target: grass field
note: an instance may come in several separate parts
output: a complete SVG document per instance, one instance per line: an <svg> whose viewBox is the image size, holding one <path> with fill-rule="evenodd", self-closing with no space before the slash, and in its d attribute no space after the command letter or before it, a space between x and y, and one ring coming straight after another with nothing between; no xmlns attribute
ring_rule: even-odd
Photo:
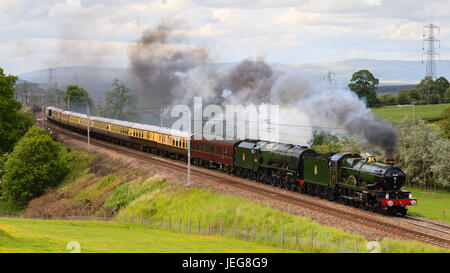
<svg viewBox="0 0 450 273"><path fill-rule="evenodd" d="M89 199L97 209L96 214L100 216L111 211L118 201L121 205L116 220L120 223L124 218L143 217L148 223L163 218L166 223L171 220L175 227L182 218L184 227L188 225L188 219L192 220L193 230L197 230L197 224L200 220L202 231L208 230L209 222L217 231L218 221L222 221L225 229L224 237L199 236L183 233L177 234L155 229L137 224L93 222L72 222L10 219L0 219L0 251L19 252L64 252L66 244L73 240L78 241L86 252L245 252L297 250L294 235L298 229L300 244L299 250L303 252L331 252L339 250L331 247L338 246L342 238L344 251L353 251L357 240L360 253L366 251L367 240L361 236L346 232L341 229L318 224L307 217L302 217L278 210L266 205L230 195L217 193L196 188L187 189L183 187L173 185L158 175L148 175L113 162L106 162L99 157L74 161L77 170L53 192L48 192L30 203L27 212L47 210L54 207L64 209L70 214L73 207L81 206L83 200ZM419 243L394 240L384 240L379 243L384 251L388 246L391 252L442 252L442 249ZM250 232L255 224L257 244L242 240L242 235L246 224ZM313 229L316 243L325 242L327 232L329 235L330 248L315 245L312 249L309 243ZM285 249L280 249L280 234L282 226L286 238ZM271 233L269 242L264 240L266 225ZM233 239L233 227L235 223L240 240ZM85 153L73 152L79 157L86 157ZM57 195L65 196L63 202Z"/></svg>
<svg viewBox="0 0 450 273"><path fill-rule="evenodd" d="M443 220L443 210L448 209L449 211L446 212L446 222L450 223L450 193L446 192L438 191L438 192L416 188L404 188L407 190L412 192L414 198L418 198L418 206L410 206L408 213L412 215L421 216L425 217L439 220Z"/></svg>
<svg viewBox="0 0 450 273"><path fill-rule="evenodd" d="M233 240L227 238L212 236L202 236L155 230L143 225L138 224L110 222L78 221L38 220L0 218L0 253L9 252L46 252L57 253L71 252L66 249L68 242L75 241L80 244L81 252L135 252L158 253L189 252L223 253L240 252L295 252L291 249L284 249L250 242Z"/></svg>
<svg viewBox="0 0 450 273"><path fill-rule="evenodd" d="M412 119L413 115L412 106L385 106L378 108L373 108L372 112L379 115L388 120L396 121L401 120L405 117ZM430 118L439 117L442 112L445 108L450 107L450 104L434 104L432 105L416 105L414 108L414 117L423 119Z"/></svg>

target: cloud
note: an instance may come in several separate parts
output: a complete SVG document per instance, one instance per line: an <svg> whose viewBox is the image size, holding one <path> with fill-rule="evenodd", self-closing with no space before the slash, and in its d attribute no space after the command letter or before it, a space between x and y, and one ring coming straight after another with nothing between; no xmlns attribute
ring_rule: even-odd
<svg viewBox="0 0 450 273"><path fill-rule="evenodd" d="M41 1L18 0L0 2L0 41L2 66L20 68L14 72L28 72L30 67L17 65L18 53L23 51L28 59L42 62L42 66L48 65L54 58L66 54L61 50L73 41L73 46L64 62L69 62L77 51L81 54L98 56L106 45L103 65L115 65L126 66L126 45L136 40L145 28L156 26L163 18L182 18L189 23L184 33L194 45L202 44L212 48L213 61L221 62L236 61L252 56L265 55L269 61L278 62L303 63L325 61L355 57L385 58L387 52L389 57L401 59L412 56L417 41L417 56L421 52L422 26L431 22L441 26L441 33L438 37L444 47L450 43L450 0L437 0L430 2L415 0L404 1L396 0L305 0L301 1L287 0L274 1L264 0L169 0L165 1L123 0L80 0L80 5L74 0L47 0ZM74 58L74 64L89 64L89 58ZM34 46L29 41L52 41L51 44L41 44ZM408 53L403 48L403 41L410 41ZM43 61L47 56L51 61ZM442 57L447 58L444 51Z"/></svg>
<svg viewBox="0 0 450 273"><path fill-rule="evenodd" d="M380 34L380 38L386 39L401 40L418 40L422 39L422 33L419 31L422 29L423 25L419 23L413 22L409 22L407 23L395 25L390 25L386 26L386 33L381 35Z"/></svg>

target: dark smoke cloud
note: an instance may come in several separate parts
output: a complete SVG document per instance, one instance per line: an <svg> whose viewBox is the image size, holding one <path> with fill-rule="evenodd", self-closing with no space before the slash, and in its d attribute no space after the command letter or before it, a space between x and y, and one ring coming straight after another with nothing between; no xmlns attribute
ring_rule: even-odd
<svg viewBox="0 0 450 273"><path fill-rule="evenodd" d="M273 71L263 60L254 61L244 60L229 72L227 76L221 79L221 85L232 91L232 95L227 97L227 102L233 103L250 104L270 103L280 105L282 113L280 119L284 124L293 123L295 119L301 116L300 111L309 116L312 127L319 127L319 131L347 136L357 136L369 145L378 147L384 150L387 157L392 157L397 145L397 134L394 128L387 122L378 117L374 116L366 106L365 102L359 99L353 91L342 89L331 89L325 85L303 77L297 74L288 74ZM284 128L281 124L279 130L291 135L300 134L301 127Z"/></svg>
<svg viewBox="0 0 450 273"><path fill-rule="evenodd" d="M271 91L273 98L277 98L280 103L285 103L285 99L291 98L291 103L294 103L310 117L312 125L318 128L320 131L333 133L348 136L357 136L365 142L370 145L378 147L384 150L387 157L392 157L397 145L397 134L394 128L387 122L378 117L375 117L370 110L366 106L365 102L359 99L356 94L347 89L331 89L319 83L313 83L309 80L302 79L299 75L290 75L281 75L273 85Z"/></svg>
<svg viewBox="0 0 450 273"><path fill-rule="evenodd" d="M174 33L176 29L182 28L185 22L180 20L166 20L161 23L154 29L147 29L139 40L129 48L129 57L131 69L138 81L137 90L142 97L140 102L146 105L156 106L164 102L171 102L172 98L171 93L180 83L179 73L185 73L207 62L208 58L208 54L205 48L200 46L192 47L182 43L187 41L181 34Z"/></svg>
<svg viewBox="0 0 450 273"><path fill-rule="evenodd" d="M233 96L234 95L233 99L238 102L249 102L257 104L270 101L270 89L274 79L274 71L262 60L258 60L254 61L249 59L245 59L234 68L224 77L219 80L219 89L223 90L226 89L234 91Z"/></svg>

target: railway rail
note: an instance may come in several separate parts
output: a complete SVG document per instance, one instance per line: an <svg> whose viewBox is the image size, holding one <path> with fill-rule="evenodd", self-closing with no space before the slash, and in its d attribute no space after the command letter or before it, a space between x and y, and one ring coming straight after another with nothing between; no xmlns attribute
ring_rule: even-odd
<svg viewBox="0 0 450 273"><path fill-rule="evenodd" d="M405 239L414 240L444 248L450 248L450 240L448 235L450 230L449 226L443 225L438 229L429 227L415 223L409 222L407 223L421 228L439 231L443 236L435 235L396 223L392 223L375 218L375 213L363 211L354 212L340 208L332 203L325 205L305 199L301 194L296 194L288 191L280 193L266 187L260 183L252 182L242 178L227 175L221 172L192 166L191 171L192 175L200 178L204 177L213 180L218 183L257 195L270 198L278 201L305 208L364 226L392 234ZM126 147L91 138L91 145L95 145L104 148L129 156L153 162L173 170L186 170L187 166L184 162L158 156ZM70 131L47 121L46 126L62 134L78 140L87 141L87 136ZM427 221L422 219L409 216L407 219L413 219L416 221Z"/></svg>
<svg viewBox="0 0 450 273"><path fill-rule="evenodd" d="M435 221L429 220L425 218L410 216L405 216L404 215L403 220L409 224L410 224L436 231L445 234L450 235L450 225L448 224L442 224ZM418 224L420 223L425 223L423 224Z"/></svg>

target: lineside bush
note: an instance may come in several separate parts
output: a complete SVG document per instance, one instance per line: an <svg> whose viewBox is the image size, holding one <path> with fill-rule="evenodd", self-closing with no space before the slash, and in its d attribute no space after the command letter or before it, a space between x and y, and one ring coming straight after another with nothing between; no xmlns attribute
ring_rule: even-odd
<svg viewBox="0 0 450 273"><path fill-rule="evenodd" d="M21 208L25 207L31 199L40 195L48 188L58 185L63 179L68 171L67 164L61 144L52 140L46 131L34 126L25 135L17 144L5 163L5 173L2 180L2 196L16 207Z"/></svg>

